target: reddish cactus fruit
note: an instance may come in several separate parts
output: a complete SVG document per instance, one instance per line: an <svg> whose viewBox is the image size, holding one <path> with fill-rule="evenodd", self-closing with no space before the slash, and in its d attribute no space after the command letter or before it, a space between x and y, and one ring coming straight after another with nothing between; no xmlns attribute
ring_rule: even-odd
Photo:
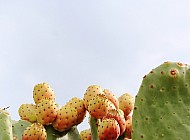
<svg viewBox="0 0 190 140"><path fill-rule="evenodd" d="M125 136L127 138L132 139L132 117L130 116L128 116L126 121L126 125Z"/></svg>
<svg viewBox="0 0 190 140"><path fill-rule="evenodd" d="M103 91L106 96L114 105L117 110L119 107L119 103L118 99L110 90L106 89L103 90Z"/></svg>
<svg viewBox="0 0 190 140"><path fill-rule="evenodd" d="M69 129L76 124L77 118L77 110L75 108L68 106L64 106L57 111L57 116L55 120L52 125L53 125L54 128L59 131L62 132Z"/></svg>
<svg viewBox="0 0 190 140"><path fill-rule="evenodd" d="M126 126L126 122L123 111L119 109L115 110L117 109L111 109L113 110L109 110L108 113L104 118L114 118L118 123L120 127L120 135L121 135L125 132Z"/></svg>
<svg viewBox="0 0 190 140"><path fill-rule="evenodd" d="M90 115L93 117L97 119L100 119L107 115L108 109L109 111L109 106L108 101L109 101L105 95L103 94L99 94L95 96L89 101L89 103L88 110Z"/></svg>
<svg viewBox="0 0 190 140"><path fill-rule="evenodd" d="M116 109L115 105L109 100L108 101L108 105L109 109L108 110Z"/></svg>
<svg viewBox="0 0 190 140"><path fill-rule="evenodd" d="M101 119L103 120L99 123L98 128L98 135L100 140L117 140L118 136L119 138L120 132L120 128L118 123L115 119L111 118L110 119L106 118L107 119Z"/></svg>
<svg viewBox="0 0 190 140"><path fill-rule="evenodd" d="M45 129L44 126L38 123L34 123L32 124L25 129L22 135L22 140L46 140L47 138L47 134Z"/></svg>
<svg viewBox="0 0 190 140"><path fill-rule="evenodd" d="M81 140L92 140L91 130L89 129L87 129L80 132L80 134Z"/></svg>
<svg viewBox="0 0 190 140"><path fill-rule="evenodd" d="M98 94L103 94L103 92L101 87L97 85L92 85L88 87L84 95L84 99L83 97L84 101L84 104L86 109L88 109L88 106L89 102L91 99L92 98Z"/></svg>
<svg viewBox="0 0 190 140"><path fill-rule="evenodd" d="M72 98L72 99L68 101L66 105L70 106L76 109L77 111L77 120L75 125L77 125L81 123L84 119L86 115L86 109L84 105L84 100L83 100L79 98L76 97Z"/></svg>
<svg viewBox="0 0 190 140"><path fill-rule="evenodd" d="M52 100L47 99L43 98L45 99L41 99L37 106L36 115L37 117L37 121L43 125L48 125L53 124L51 123L55 120L57 113L57 109L58 111L56 103Z"/></svg>
<svg viewBox="0 0 190 140"><path fill-rule="evenodd" d="M130 94L126 93L125 93L118 98L119 102L119 108L124 112L125 118L131 113L134 108L134 99Z"/></svg>
<svg viewBox="0 0 190 140"><path fill-rule="evenodd" d="M39 103L41 99L46 98L53 100L55 100L55 94L53 90L48 83L42 83L38 84L34 86L33 95L34 102L37 104Z"/></svg>
<svg viewBox="0 0 190 140"><path fill-rule="evenodd" d="M37 119L36 114L36 109L37 109L36 105L32 104L22 104L19 108L18 112L20 117L22 120L26 120L32 123L36 122Z"/></svg>

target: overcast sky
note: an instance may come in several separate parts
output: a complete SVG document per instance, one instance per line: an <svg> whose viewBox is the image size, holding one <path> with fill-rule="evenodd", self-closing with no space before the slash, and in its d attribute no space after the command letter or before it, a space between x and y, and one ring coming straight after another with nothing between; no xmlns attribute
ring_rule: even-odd
<svg viewBox="0 0 190 140"><path fill-rule="evenodd" d="M109 89L119 97L123 93L127 92L134 96L136 95L142 81L142 77L155 67L166 61L177 61L190 64L190 2L187 0L145 0L141 1L129 0L104 0L88 1L84 0L76 1L75 0L69 1L59 0L53 1L47 0L13 1L5 0L0 0L0 97L0 107L4 107L11 106L8 110L11 114L13 119L18 120L19 116L17 112L19 107L23 103L33 103L32 93L34 85L43 82L48 82L54 90L56 95L56 102L63 106L67 101L73 97L83 98L85 91L89 85L99 85L103 88ZM78 126L80 130L88 127L87 121Z"/></svg>

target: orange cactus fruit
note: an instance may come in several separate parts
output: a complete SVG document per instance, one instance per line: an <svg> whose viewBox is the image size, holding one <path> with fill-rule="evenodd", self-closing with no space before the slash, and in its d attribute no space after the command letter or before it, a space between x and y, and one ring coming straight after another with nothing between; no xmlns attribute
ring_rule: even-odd
<svg viewBox="0 0 190 140"><path fill-rule="evenodd" d="M103 91L106 96L114 105L117 110L119 107L119 103L118 98L114 95L116 94L113 94L110 90L106 89L103 90Z"/></svg>
<svg viewBox="0 0 190 140"><path fill-rule="evenodd" d="M48 125L52 124L52 123L55 119L57 115L57 111L58 109L56 103L52 100L51 100L44 98L45 99L41 99L39 103L37 105L36 115L37 117L37 122L41 123L43 125Z"/></svg>
<svg viewBox="0 0 190 140"><path fill-rule="evenodd" d="M84 102L84 105L87 110L88 110L89 101L92 99L90 98L92 98L98 94L104 94L102 88L100 86L96 85L92 85L88 87L85 93L83 98Z"/></svg>
<svg viewBox="0 0 190 140"><path fill-rule="evenodd" d="M65 104L68 106L75 108L77 112L77 118L75 126L76 125L77 125L81 123L84 119L86 115L86 111L87 112L85 107L84 104L84 100L83 100L79 98L75 97L71 99Z"/></svg>
<svg viewBox="0 0 190 140"><path fill-rule="evenodd" d="M108 101L109 101L105 95L103 94L98 94L92 98L91 99L89 102L88 109L89 114L93 117L97 119L100 119L107 115L109 108L109 106Z"/></svg>
<svg viewBox="0 0 190 140"><path fill-rule="evenodd" d="M40 83L34 86L33 93L33 98L35 103L37 104L39 103L41 99L46 98L50 99L55 101L55 95L54 91L50 86L48 83L44 82L45 83Z"/></svg>
<svg viewBox="0 0 190 140"><path fill-rule="evenodd" d="M105 118L99 123L98 128L98 136L100 140L117 140L117 139L120 135L120 128L118 123L115 119L111 118Z"/></svg>
<svg viewBox="0 0 190 140"><path fill-rule="evenodd" d="M126 126L126 122L123 111L119 109L115 110L117 109L111 109L113 110L109 110L107 114L104 118L114 118L118 123L120 127L120 135L121 135L125 132Z"/></svg>
<svg viewBox="0 0 190 140"><path fill-rule="evenodd" d="M74 108L70 106L64 105L66 106L61 107L57 112L57 116L53 123L52 124L53 127L60 132L62 132L68 130L73 126L76 124L77 118L77 110Z"/></svg>
<svg viewBox="0 0 190 140"><path fill-rule="evenodd" d="M133 111L134 107L134 102L135 102L133 97L128 93L125 93L118 98L119 102L119 108L124 112L125 118Z"/></svg>
<svg viewBox="0 0 190 140"><path fill-rule="evenodd" d="M47 135L46 130L43 125L42 125L39 123L34 123L32 124L26 128L23 132L22 136L22 140L45 140L47 139Z"/></svg>

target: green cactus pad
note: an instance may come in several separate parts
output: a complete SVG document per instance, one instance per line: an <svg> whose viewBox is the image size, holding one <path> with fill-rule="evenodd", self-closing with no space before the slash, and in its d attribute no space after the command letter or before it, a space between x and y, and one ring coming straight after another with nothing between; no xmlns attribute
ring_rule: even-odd
<svg viewBox="0 0 190 140"><path fill-rule="evenodd" d="M189 140L190 138L190 66L186 64L179 63L173 62L166 62L154 69L147 75L143 76L143 80L137 95L135 99L135 104L132 121L133 125L132 139L135 140Z"/></svg>
<svg viewBox="0 0 190 140"><path fill-rule="evenodd" d="M30 125L31 125L31 122L25 120L21 120L17 121L12 120L12 126L13 136L14 140L22 140L22 134L25 129Z"/></svg>
<svg viewBox="0 0 190 140"><path fill-rule="evenodd" d="M77 126L74 126L68 131L67 136L68 134L68 139L71 140L81 140L81 138L79 132L77 128Z"/></svg>
<svg viewBox="0 0 190 140"><path fill-rule="evenodd" d="M12 127L11 118L8 112L2 109L0 109L0 140L12 140L13 138Z"/></svg>
<svg viewBox="0 0 190 140"><path fill-rule="evenodd" d="M92 135L92 139L95 140L99 140L98 134L97 129L98 131L97 123L97 119L93 117L90 115L89 118L89 122Z"/></svg>
<svg viewBox="0 0 190 140"><path fill-rule="evenodd" d="M60 132L54 129L52 125L46 125L48 126L44 125L45 128L47 133L47 140L55 140L60 139L66 135L68 131Z"/></svg>

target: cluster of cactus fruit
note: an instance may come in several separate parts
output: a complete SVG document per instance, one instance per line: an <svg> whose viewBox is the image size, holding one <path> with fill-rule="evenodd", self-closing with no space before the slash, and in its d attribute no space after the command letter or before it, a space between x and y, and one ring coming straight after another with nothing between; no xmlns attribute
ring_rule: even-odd
<svg viewBox="0 0 190 140"><path fill-rule="evenodd" d="M0 140L82 140L137 140L141 139L148 140L156 140L160 139L167 140L173 139L174 140L190 140L190 66L186 64L174 62L165 62L151 71L151 72L143 77L143 80L135 99L129 93L125 93L117 98L109 89L103 89L98 85L92 85L87 88L82 99L75 97L71 99L63 106L58 105L55 100L55 93L48 83L41 83L34 86L33 94L34 104L23 104L19 107L18 112L20 117L20 121L13 121L6 109L0 109ZM77 126L82 123L88 112L88 118L89 128L86 129L79 132Z"/></svg>
<svg viewBox="0 0 190 140"><path fill-rule="evenodd" d="M33 97L34 103L30 104L26 103L21 104L18 111L20 117L20 121L12 121L9 114L4 112L7 110L2 110L1 113L6 115L8 119L7 127L5 130L9 133L0 132L0 138L5 139L5 134L7 140L60 140L68 139L73 140L89 140L93 139L98 140L111 139L115 140L122 136L131 139L132 124L132 120L130 114L134 107L134 99L129 93L125 93L118 98L110 91L107 89L103 89L97 85L93 85L89 86L84 94L84 98L82 99L75 97L69 100L65 105L61 106L56 103L55 99L55 95L54 91L48 83L40 83L34 86ZM90 128L85 130L83 130L79 133L77 126L83 121L87 114L88 112Z"/></svg>

